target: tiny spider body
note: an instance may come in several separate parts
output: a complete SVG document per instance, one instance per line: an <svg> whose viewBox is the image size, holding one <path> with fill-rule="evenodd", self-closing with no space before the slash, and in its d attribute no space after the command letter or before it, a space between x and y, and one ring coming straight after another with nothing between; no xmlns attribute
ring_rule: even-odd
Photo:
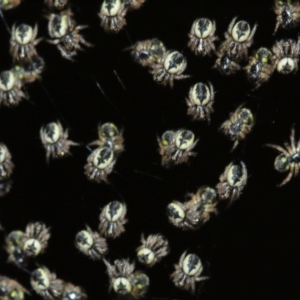
<svg viewBox="0 0 300 300"><path fill-rule="evenodd" d="M10 107L18 105L25 96L23 92L22 91L22 85L21 80L18 79L18 78L13 71L4 71L0 73L0 106L2 105Z"/></svg>
<svg viewBox="0 0 300 300"><path fill-rule="evenodd" d="M234 61L227 53L223 53L219 52L217 54L217 59L213 68L219 69L218 70L219 72L224 75L229 75L234 74L241 69L241 67L238 62Z"/></svg>
<svg viewBox="0 0 300 300"><path fill-rule="evenodd" d="M49 228L47 228L45 224L41 222L37 222L35 223L31 223L27 225L26 229L21 242L23 252L24 252L25 256L30 257L35 257L44 252L47 247L49 238L50 238L50 233Z"/></svg>
<svg viewBox="0 0 300 300"><path fill-rule="evenodd" d="M17 265L23 266L25 265L27 261L27 256L26 258L24 252L22 249L22 241L24 236L24 232L19 230L15 230L15 231L10 232L7 236L5 240L5 249L8 254L8 262L11 262Z"/></svg>
<svg viewBox="0 0 300 300"><path fill-rule="evenodd" d="M87 298L87 296L81 288L77 286L75 286L71 283L64 283L64 289L62 295L60 299L63 300L86 300Z"/></svg>
<svg viewBox="0 0 300 300"><path fill-rule="evenodd" d="M63 10L67 5L69 0L44 0L45 4L51 9Z"/></svg>
<svg viewBox="0 0 300 300"><path fill-rule="evenodd" d="M38 32L37 25L33 28L26 24L20 24L22 25L12 27L12 33L10 41L10 53L15 61L29 61L35 56L37 56L37 53L35 47L41 40L36 38Z"/></svg>
<svg viewBox="0 0 300 300"><path fill-rule="evenodd" d="M247 58L248 48L252 45L253 39L257 26L256 24L251 30L249 23L245 21L240 21L236 22L237 16L231 22L225 35L225 40L220 46L218 51L222 54L227 53L229 57L233 59L237 63L242 60Z"/></svg>
<svg viewBox="0 0 300 300"><path fill-rule="evenodd" d="M70 146L74 146L78 145L78 144L68 139L68 129L64 130L63 129L61 124L58 120L57 122L52 122L47 124L40 129L40 137L43 145L46 151L46 159L48 163L51 157L54 159L64 157L70 155Z"/></svg>
<svg viewBox="0 0 300 300"><path fill-rule="evenodd" d="M21 300L25 299L25 294L29 294L29 293L21 284L14 280L4 276L0 276L0 299L3 300Z"/></svg>
<svg viewBox="0 0 300 300"><path fill-rule="evenodd" d="M206 120L210 123L210 114L214 111L213 107L214 99L214 91L213 87L211 83L205 84L200 82L196 84L191 87L189 92L189 96L186 100L188 107L188 109L187 114L192 116L194 121L195 120Z"/></svg>
<svg viewBox="0 0 300 300"><path fill-rule="evenodd" d="M259 48L249 60L248 65L244 68L246 72L248 80L255 85L254 89L257 89L262 84L268 81L272 74L274 70L273 55L271 51L266 48Z"/></svg>
<svg viewBox="0 0 300 300"><path fill-rule="evenodd" d="M88 145L96 145L99 147L105 147L109 148L113 150L115 154L119 154L124 151L124 147L123 144L124 140L123 135L123 131L118 129L115 124L111 123L104 123L103 125L99 124L98 127L98 140L92 142Z"/></svg>
<svg viewBox="0 0 300 300"><path fill-rule="evenodd" d="M274 0L275 5L274 7L274 11L276 15L276 25L274 31L274 33L276 33L279 27L286 29L294 28L295 27L299 25L300 21L300 6L299 1L295 0Z"/></svg>
<svg viewBox="0 0 300 300"><path fill-rule="evenodd" d="M56 274L52 273L45 267L40 267L32 272L30 280L31 286L36 293L46 300L53 300L61 297L62 294L64 289L64 285L62 280L56 278Z"/></svg>
<svg viewBox="0 0 300 300"><path fill-rule="evenodd" d="M293 126L292 128L290 138L290 146L288 143L284 143L284 147L272 144L267 144L266 146L270 147L276 150L281 153L276 157L274 164L275 169L279 172L289 172L285 179L278 185L279 187L284 185L288 183L291 179L299 174L300 166L300 139L297 143L295 140L295 130Z"/></svg>
<svg viewBox="0 0 300 300"><path fill-rule="evenodd" d="M242 191L247 183L247 178L248 178L246 165L241 160L240 164L234 164L233 162L228 165L225 169L224 173L219 177L220 182L217 184L216 189L220 200L228 200L229 202L228 206L232 204L232 202L238 199Z"/></svg>
<svg viewBox="0 0 300 300"><path fill-rule="evenodd" d="M13 171L14 167L14 165L11 159L11 155L8 149L5 144L1 143L0 144L0 181L4 180L10 177Z"/></svg>
<svg viewBox="0 0 300 300"><path fill-rule="evenodd" d="M21 0L0 0L0 10L7 10L12 9L18 6L21 2Z"/></svg>
<svg viewBox="0 0 300 300"><path fill-rule="evenodd" d="M190 75L181 74L185 71L187 64L186 58L178 51L168 51L154 63L150 66L151 70L150 72L153 76L154 81L165 86L169 85L172 88L174 84L174 80L181 80L190 77Z"/></svg>
<svg viewBox="0 0 300 300"><path fill-rule="evenodd" d="M110 286L109 290L113 289L116 294L124 296L130 294L132 290L133 286L134 276L133 274L135 266L134 263L130 264L129 260L123 259L119 260L115 260L113 265L109 264L105 259L103 260L107 268L107 272L109 277L110 282Z"/></svg>
<svg viewBox="0 0 300 300"><path fill-rule="evenodd" d="M124 225L127 223L126 215L127 211L127 208L125 204L118 201L112 201L104 207L99 217L100 222L98 228L100 235L103 235L107 237L114 238L118 237L121 234L125 231Z"/></svg>
<svg viewBox="0 0 300 300"><path fill-rule="evenodd" d="M190 31L189 36L190 41L188 43L188 47L197 55L205 56L206 55L211 54L211 52L215 52L215 47L214 42L219 39L215 35L216 26L215 21L210 20L206 18L200 18L195 20Z"/></svg>
<svg viewBox="0 0 300 300"><path fill-rule="evenodd" d="M83 231L78 232L75 238L75 246L84 254L88 256L92 259L95 260L99 260L101 259L107 254L108 250L106 239L100 236L98 232L94 232L88 227L87 226L86 230L81 230Z"/></svg>
<svg viewBox="0 0 300 300"><path fill-rule="evenodd" d="M176 286L182 289L195 293L196 283L210 278L206 276L200 276L203 271L203 266L201 261L199 257L195 254L188 254L187 255L185 251L181 256L178 264L174 264L175 270L170 276Z"/></svg>
<svg viewBox="0 0 300 300"><path fill-rule="evenodd" d="M48 33L52 39L47 41L50 43L56 45L60 52L63 57L69 60L73 60L73 58L77 53L78 50L83 50L82 45L89 47L92 47L93 45L87 42L80 34L80 30L84 29L88 27L87 25L80 25L76 26L75 21L71 17L71 12L67 10L67 12L59 14L52 14L48 17L49 21L48 26Z"/></svg>
<svg viewBox="0 0 300 300"><path fill-rule="evenodd" d="M113 149L112 149L108 147L103 147L101 148L99 147L93 151L88 157L87 159L87 163L84 167L86 176L87 176L89 180L94 181L98 183L101 183L102 181L107 182L107 176L111 173L116 162L115 154L114 153Z"/></svg>
<svg viewBox="0 0 300 300"><path fill-rule="evenodd" d="M297 39L299 40L295 41L291 39L277 41L275 45L272 48L273 55L274 65L279 73L286 75L292 73L296 73L298 69L298 65L300 50L300 38Z"/></svg>
<svg viewBox="0 0 300 300"><path fill-rule="evenodd" d="M139 262L149 267L151 267L158 262L165 256L169 253L170 250L168 241L161 235L160 234L156 234L154 235L150 235L145 239L143 235L141 239L142 245L137 248L136 250L137 254L137 258Z"/></svg>
<svg viewBox="0 0 300 300"><path fill-rule="evenodd" d="M101 26L106 32L113 33L117 33L126 25L126 21L125 17L128 9L128 7L126 7L125 2L121 0L104 0L101 6L100 12L98 15L101 20Z"/></svg>
<svg viewBox="0 0 300 300"><path fill-rule="evenodd" d="M244 139L251 131L254 124L254 117L252 113L249 109L245 108L244 109L242 104L236 110L234 113L231 113L229 119L227 120L221 125L220 130L222 130L224 134L228 136L234 143L232 150L234 150L237 146L239 142L240 141Z"/></svg>
<svg viewBox="0 0 300 300"><path fill-rule="evenodd" d="M134 61L144 67L151 67L152 64L157 62L160 58L162 58L166 51L166 48L163 43L159 40L155 38L156 39L150 39L138 42L128 49L131 50L131 55Z"/></svg>

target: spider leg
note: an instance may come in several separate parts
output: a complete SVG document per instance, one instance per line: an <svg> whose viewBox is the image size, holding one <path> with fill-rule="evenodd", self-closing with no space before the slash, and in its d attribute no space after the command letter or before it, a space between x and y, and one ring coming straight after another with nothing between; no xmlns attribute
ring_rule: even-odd
<svg viewBox="0 0 300 300"><path fill-rule="evenodd" d="M292 166L290 171L286 178L278 185L276 186L280 187L284 185L290 181L294 174L294 170L293 166Z"/></svg>
<svg viewBox="0 0 300 300"><path fill-rule="evenodd" d="M283 153L285 156L289 156L290 155L289 152L280 146L272 144L265 144L266 147L269 147L274 149L278 151Z"/></svg>
<svg viewBox="0 0 300 300"><path fill-rule="evenodd" d="M291 146L293 153L296 152L295 137L295 130L294 125L291 130L290 140L291 142Z"/></svg>

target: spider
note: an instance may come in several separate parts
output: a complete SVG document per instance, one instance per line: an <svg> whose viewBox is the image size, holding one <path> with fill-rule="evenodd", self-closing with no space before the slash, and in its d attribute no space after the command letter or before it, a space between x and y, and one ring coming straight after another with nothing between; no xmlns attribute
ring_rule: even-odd
<svg viewBox="0 0 300 300"><path fill-rule="evenodd" d="M261 47L263 48L259 48L249 60L248 65L244 68L246 72L249 81L253 83L255 85L254 89L257 89L262 84L268 81L274 70L273 56L271 51L269 49L265 48Z"/></svg>
<svg viewBox="0 0 300 300"><path fill-rule="evenodd" d="M241 69L241 66L228 55L228 53L223 53L219 52L218 51L217 56L218 57L213 68L217 68L221 74L225 75L229 75L234 74Z"/></svg>
<svg viewBox="0 0 300 300"><path fill-rule="evenodd" d="M274 34L276 33L279 27L286 29L292 28L297 26L300 22L300 5L298 1L289 0L283 1L285 0L274 0L275 5L274 7L274 11L276 15L276 25L274 30Z"/></svg>
<svg viewBox="0 0 300 300"><path fill-rule="evenodd" d="M195 20L193 24L190 32L188 36L189 36L190 41L188 43L188 47L197 55L205 56L206 55L210 54L211 52L215 52L215 48L214 41L218 40L219 39L215 35L216 26L215 21L212 21L206 18L200 18Z"/></svg>
<svg viewBox="0 0 300 300"><path fill-rule="evenodd" d="M26 24L22 24L17 27L13 24L11 37L10 42L10 53L12 56L14 61L31 61L32 57L37 56L37 54L35 47L43 38L36 39L38 31L37 25L33 28Z"/></svg>
<svg viewBox="0 0 300 300"><path fill-rule="evenodd" d="M192 116L194 121L195 120L208 120L209 123L210 121L210 115L214 110L212 106L214 102L214 90L212 84L209 82L206 84L199 82L192 86L190 89L188 98L186 98L187 106L188 104L188 109L187 114Z"/></svg>
<svg viewBox="0 0 300 300"><path fill-rule="evenodd" d="M80 145L68 139L68 128L64 131L60 122L56 121L57 122L52 122L40 128L40 137L43 145L46 150L46 159L48 163L50 158L56 159L57 158L64 157L70 155L70 151L69 150L70 146L75 146Z"/></svg>
<svg viewBox="0 0 300 300"><path fill-rule="evenodd" d="M111 123L104 123L103 125L99 124L98 127L98 135L99 139L90 143L89 145L96 145L100 147L106 147L110 148L115 152L113 153L118 154L125 150L123 144L124 140L122 134L123 134L123 130L119 131L115 124Z"/></svg>
<svg viewBox="0 0 300 300"><path fill-rule="evenodd" d="M18 78L13 71L4 71L0 73L0 106L3 105L10 107L15 106L21 102L22 98L26 98L23 92L22 91L22 84L20 80Z"/></svg>
<svg viewBox="0 0 300 300"><path fill-rule="evenodd" d="M245 139L246 135L250 133L254 124L254 117L252 113L249 109L245 108L243 108L243 104L238 107L234 113L230 113L230 115L229 120L227 120L221 125L220 130L222 130L225 135L229 136L229 137L234 143L232 150L234 150L237 146L240 140L241 140Z"/></svg>
<svg viewBox="0 0 300 300"><path fill-rule="evenodd" d="M172 89L174 84L174 80L181 80L190 77L190 75L183 75L182 73L185 71L187 64L186 58L178 51L167 51L162 57L158 58L157 62L155 62L150 66L151 70L150 72L153 76L154 81L165 86L169 85Z"/></svg>
<svg viewBox="0 0 300 300"><path fill-rule="evenodd" d="M41 75L44 70L45 66L45 62L43 58L39 56L34 56L30 61L15 65L13 69L18 78L23 82L21 83L30 83L41 79Z"/></svg>
<svg viewBox="0 0 300 300"><path fill-rule="evenodd" d="M171 155L174 148L174 141L175 131L169 130L163 133L161 138L157 137L157 139L159 146L159 153L162 157L162 165L167 167L170 166L171 162Z"/></svg>
<svg viewBox="0 0 300 300"><path fill-rule="evenodd" d="M0 0L0 10L7 10L17 7L21 2L21 0Z"/></svg>
<svg viewBox="0 0 300 300"><path fill-rule="evenodd" d="M181 256L178 264L174 264L175 270L170 276L176 286L182 289L195 293L195 288L196 282L199 282L210 278L206 276L200 276L203 271L203 266L201 261L199 257L195 254L188 254L187 255L185 251Z"/></svg>
<svg viewBox="0 0 300 300"><path fill-rule="evenodd" d="M142 245L137 248L136 250L137 254L137 258L139 262L149 267L151 267L158 262L165 256L169 253L170 250L168 241L161 235L160 234L156 234L154 235L150 235L145 239L143 234L141 238Z"/></svg>
<svg viewBox="0 0 300 300"><path fill-rule="evenodd" d="M48 244L48 241L50 237L50 233L49 228L47 228L45 224L41 222L38 222L34 223L29 223L27 226L21 242L23 252L24 252L25 256L30 257L34 257L44 252Z"/></svg>
<svg viewBox="0 0 300 300"><path fill-rule="evenodd" d="M60 299L63 300L83 300L87 299L87 296L81 288L77 286L75 286L71 283L64 283L64 289L62 295Z"/></svg>
<svg viewBox="0 0 300 300"><path fill-rule="evenodd" d="M22 266L26 264L27 260L21 246L24 235L24 231L17 230L10 232L7 236L4 243L6 244L5 249L8 254L8 262L11 262L17 265L18 265Z"/></svg>
<svg viewBox="0 0 300 300"><path fill-rule="evenodd" d="M0 276L0 299L3 300L22 300L25 298L25 294L30 294L21 284L14 280L4 276Z"/></svg>
<svg viewBox="0 0 300 300"><path fill-rule="evenodd" d="M93 151L88 157L87 159L87 163L84 167L86 176L88 177L88 179L96 182L99 183L103 181L107 183L108 182L107 177L112 171L116 161L115 155L113 149L106 147L101 148L99 147Z"/></svg>
<svg viewBox="0 0 300 300"><path fill-rule="evenodd" d="M56 274L52 273L45 267L40 267L32 272L31 275L30 282L33 289L36 293L46 300L53 300L61 297L62 294L64 289L63 281L59 279L56 278Z"/></svg>
<svg viewBox="0 0 300 300"><path fill-rule="evenodd" d="M84 254L88 256L92 259L95 260L99 260L101 259L107 254L108 250L106 239L102 237L96 232L94 232L87 226L86 230L83 230L77 233L75 239L75 246Z"/></svg>
<svg viewBox="0 0 300 300"><path fill-rule="evenodd" d="M10 177L12 173L14 168L14 164L13 164L11 159L11 155L8 149L5 144L1 143L0 144L0 180L2 180L6 179Z"/></svg>
<svg viewBox="0 0 300 300"><path fill-rule="evenodd" d="M103 235L107 237L115 238L125 231L124 224L128 223L127 222L126 216L127 210L125 203L122 203L118 201L113 201L109 203L108 203L103 209L99 217L100 222L98 228L100 235Z"/></svg>
<svg viewBox="0 0 300 300"><path fill-rule="evenodd" d="M239 62L243 59L246 59L247 57L248 48L252 45L254 35L257 28L256 23L251 31L249 23L245 21L240 21L236 22L237 16L231 22L225 35L225 40L220 46L218 51L222 54L227 53L229 57L233 59L235 62Z"/></svg>
<svg viewBox="0 0 300 300"><path fill-rule="evenodd" d="M280 172L285 172L289 171L289 172L286 178L278 185L279 187L284 185L288 183L292 178L297 176L299 172L300 168L300 139L296 144L295 139L295 130L293 126L291 130L290 141L290 145L286 142L283 147L277 145L271 144L267 144L266 146L273 148L279 152L281 153L276 158L274 164L275 169Z"/></svg>
<svg viewBox="0 0 300 300"><path fill-rule="evenodd" d="M126 49L131 50L131 55L134 61L144 67L149 67L153 64L158 62L157 61L161 58L162 58L166 51L166 48L163 43L159 40L155 38L156 39L150 39L142 41L136 43L131 47Z"/></svg>
<svg viewBox="0 0 300 300"><path fill-rule="evenodd" d="M125 17L127 12L127 8L123 0L104 0L101 6L100 13L97 15L100 17L101 21L101 27L103 27L106 32L116 33L120 31L126 24L126 20Z"/></svg>
<svg viewBox="0 0 300 300"><path fill-rule="evenodd" d="M125 4L125 7L131 10L139 9L144 3L147 0L124 0Z"/></svg>
<svg viewBox="0 0 300 300"><path fill-rule="evenodd" d="M220 200L229 200L228 206L232 205L232 202L238 199L242 191L247 183L247 169L245 164L241 160L240 164L235 164L232 162L226 167L224 173L219 177L220 182L216 185L216 189Z"/></svg>
<svg viewBox="0 0 300 300"><path fill-rule="evenodd" d="M131 292L131 296L135 299L142 299L145 297L143 297L146 293L148 289L150 284L150 280L148 276L144 273L140 271L137 271L133 273L133 286Z"/></svg>
<svg viewBox="0 0 300 300"><path fill-rule="evenodd" d="M123 296L130 294L132 290L133 286L134 277L133 274L135 266L134 263L130 264L129 260L123 259L119 260L115 260L113 265L109 264L105 259L103 260L107 268L107 272L110 280L110 285L109 290L113 289L115 293L116 293Z"/></svg>
<svg viewBox="0 0 300 300"><path fill-rule="evenodd" d="M47 41L50 43L56 45L60 52L63 57L67 59L72 61L74 56L77 55L77 50L83 50L81 44L91 48L93 45L89 43L80 35L79 31L88 27L88 25L80 25L76 26L75 21L71 19L71 15L72 15L70 11L66 11L60 14L52 14L48 17L49 21L48 26L48 32L51 38L54 39Z"/></svg>
<svg viewBox="0 0 300 300"><path fill-rule="evenodd" d="M272 48L274 55L273 54L274 65L279 73L286 75L292 73L296 73L298 69L298 65L300 50L300 38L298 38L297 42L292 40L293 39L283 40L277 41L275 45Z"/></svg>
<svg viewBox="0 0 300 300"><path fill-rule="evenodd" d="M46 0L44 1L47 6L52 9L62 10L63 9L67 6L69 0Z"/></svg>

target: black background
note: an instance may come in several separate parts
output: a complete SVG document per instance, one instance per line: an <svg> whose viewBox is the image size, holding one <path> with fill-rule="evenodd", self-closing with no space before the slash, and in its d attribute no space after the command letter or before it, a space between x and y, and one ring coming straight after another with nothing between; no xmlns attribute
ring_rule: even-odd
<svg viewBox="0 0 300 300"><path fill-rule="evenodd" d="M161 233L169 239L172 251L161 263L147 270L152 283L145 299L252 299L256 298L295 299L298 292L300 239L299 178L293 178L284 188L275 187L287 176L274 171L273 164L277 152L262 146L267 143L283 144L289 137L292 124L295 124L297 140L300 132L300 74L285 76L274 74L268 84L253 92L243 72L225 78L213 69L215 57L197 58L187 47L188 33L196 17L208 17L216 20L217 34L221 41L231 19L236 16L258 26L250 53L262 46L271 47L276 40L283 38L297 38L298 30L285 31L280 29L274 37L275 15L272 10L273 1L244 1L148 0L140 10L128 12L126 29L115 35L106 34L100 26L99 12L101 1L72 0L71 4L77 24L88 24L89 28L81 32L95 47L79 53L74 63L63 59L56 47L44 41L37 46L38 52L46 61L47 67L41 81L28 86L29 101L24 100L17 108L0 107L0 140L7 145L12 155L15 166L12 191L0 200L0 220L5 230L1 240L4 244L4 234L16 229L24 230L29 221L44 221L51 229L52 235L46 253L38 258L37 265L45 265L60 278L84 287L90 299L109 299L107 274L103 263L90 260L74 248L74 235L87 224L96 230L100 211L104 205L113 200L125 201L128 207L128 221L125 234L114 240L109 240L109 253L106 259L127 258L134 259L141 233ZM183 201L187 192L195 192L203 184L214 186L226 166L236 158L246 162L249 174L248 183L241 197L228 210L224 209L199 230L194 232L184 232L169 224L165 212L166 205L174 199ZM174 89L156 84L146 70L134 63L125 48L138 41L156 37L163 41L168 49L180 50L188 59L186 74L193 75L189 79L175 82ZM119 158L109 179L110 185L89 182L82 172L89 152L84 146L97 138L97 123L111 121L124 130L125 151ZM200 140L195 149L198 155L187 164L166 169L161 166L156 137L167 129L191 128ZM198 254L205 265L204 274L212 278L205 282L195 296L175 288L169 277L182 252L187 250ZM45 153L38 136L41 125L59 119L65 127L70 127L70 139L83 144L72 148L72 156L46 164ZM211 124L190 121L185 101L190 85L210 80L216 91ZM219 126L242 102L252 109L256 117L256 123L251 134L231 153L232 143L218 131ZM25 0L18 8L4 13L8 25L24 23L39 25L39 37L48 37L47 31L46 8L42 1ZM6 262L6 251L0 250L0 274L16 278L30 290L29 275ZM3 23L0 23L0 70L8 70L12 64L9 54L9 35ZM115 75L115 71L123 82L124 88ZM101 86L106 96L101 93L96 82ZM33 292L32 299L39 299ZM137 269L144 268L137 264Z"/></svg>

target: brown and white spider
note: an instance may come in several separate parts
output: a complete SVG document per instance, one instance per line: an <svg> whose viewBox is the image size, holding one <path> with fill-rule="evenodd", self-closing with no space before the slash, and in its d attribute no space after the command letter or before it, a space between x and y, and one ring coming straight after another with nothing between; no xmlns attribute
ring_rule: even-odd
<svg viewBox="0 0 300 300"><path fill-rule="evenodd" d="M206 276L200 276L203 271L203 266L201 261L199 257L195 254L188 254L187 255L185 251L181 256L178 264L174 264L175 270L170 276L176 286L182 289L195 293L195 287L196 283L210 278Z"/></svg>
<svg viewBox="0 0 300 300"><path fill-rule="evenodd" d="M2 180L6 179L10 177L12 173L14 168L14 164L13 164L11 159L11 155L8 149L5 144L1 143L0 144L0 180Z"/></svg>
<svg viewBox="0 0 300 300"><path fill-rule="evenodd" d="M52 122L47 124L40 129L40 137L43 145L46 150L46 159L48 163L50 158L56 159L57 158L64 157L70 155L70 146L77 146L78 144L68 139L68 128L64 131L60 122L56 121L57 122Z"/></svg>
<svg viewBox="0 0 300 300"><path fill-rule="evenodd" d="M126 215L127 211L127 208L125 204L118 201L113 201L109 203L103 208L103 209L99 217L100 222L98 228L100 235L103 235L107 237L114 238L118 237L121 234L125 231L124 225L127 223Z"/></svg>
<svg viewBox="0 0 300 300"><path fill-rule="evenodd" d="M106 239L100 236L98 232L94 232L87 226L86 230L83 230L77 233L75 239L75 246L84 254L88 256L92 259L95 260L99 260L101 259L107 254L108 250Z"/></svg>
<svg viewBox="0 0 300 300"><path fill-rule="evenodd" d="M126 24L126 20L125 18L127 11L128 8L125 6L125 2L121 0L104 0L101 6L100 12L98 15L101 20L101 27L103 27L106 32L115 33L119 32Z"/></svg>
<svg viewBox="0 0 300 300"><path fill-rule="evenodd" d="M20 79L16 76L14 71L12 70L10 71L4 71L0 73L0 106L2 105L10 107L15 106L21 102L22 98L26 98L22 90L22 84Z"/></svg>
<svg viewBox="0 0 300 300"><path fill-rule="evenodd" d="M300 24L300 5L298 1L290 0L274 0L275 5L274 7L274 11L276 15L276 24L274 32L275 34L280 26L285 29L293 28Z"/></svg>
<svg viewBox="0 0 300 300"><path fill-rule="evenodd" d="M181 80L190 77L190 75L183 75L182 73L185 71L187 64L186 58L178 51L168 51L149 67L151 68L150 72L153 76L154 81L165 86L169 85L172 88L174 84L174 80Z"/></svg>
<svg viewBox="0 0 300 300"><path fill-rule="evenodd" d="M198 83L197 83L191 87L189 92L189 96L186 100L188 107L188 109L187 114L192 116L194 121L195 120L208 120L209 123L210 121L210 115L214 110L212 106L213 106L214 100L214 90L212 84L209 82L206 84L200 82Z"/></svg>
<svg viewBox="0 0 300 300"><path fill-rule="evenodd" d="M7 10L17 7L21 2L21 0L0 0L0 10Z"/></svg>
<svg viewBox="0 0 300 300"><path fill-rule="evenodd" d="M254 35L257 28L256 23L251 31L249 23L245 21L240 21L236 22L237 16L231 22L225 35L225 40L220 46L218 51L222 54L227 53L235 62L239 62L242 60L247 58L248 49L252 44Z"/></svg>
<svg viewBox="0 0 300 300"><path fill-rule="evenodd" d="M249 81L255 85L254 89L257 89L262 84L268 81L274 70L273 56L272 52L268 49L263 47L255 51L253 56L249 59L248 65L244 68L246 72Z"/></svg>
<svg viewBox="0 0 300 300"><path fill-rule="evenodd" d="M295 130L293 126L291 130L290 141L290 145L286 142L283 147L277 145L271 144L267 144L266 146L273 148L279 152L281 153L276 158L274 164L275 169L280 172L285 172L289 171L289 173L285 179L278 185L279 187L284 185L288 183L291 179L299 174L300 166L300 139L296 144L295 137Z"/></svg>
<svg viewBox="0 0 300 300"><path fill-rule="evenodd" d="M80 45L84 45L88 47L92 47L93 45L89 43L80 35L79 31L88 27L88 25L78 25L77 27L75 21L71 19L72 13L69 11L64 11L59 14L52 14L48 17L49 21L48 26L48 32L52 40L48 40L49 43L56 45L63 57L70 60L73 60L73 58L77 53L78 50L84 50Z"/></svg>
<svg viewBox="0 0 300 300"><path fill-rule="evenodd" d="M55 9L60 10L64 9L67 5L69 0L44 0L45 4L51 9Z"/></svg>
<svg viewBox="0 0 300 300"><path fill-rule="evenodd" d="M248 178L246 165L241 160L240 164L235 164L232 162L226 167L224 173L219 177L220 182L216 185L216 189L220 200L229 200L228 206L232 205L232 202L238 199L242 191L247 183L247 178Z"/></svg>
<svg viewBox="0 0 300 300"><path fill-rule="evenodd" d="M139 262L149 267L151 267L158 262L165 256L169 253L170 250L168 240L165 239L162 235L158 234L154 234L150 235L145 239L143 234L141 238L142 245L137 248L136 250L137 254L137 258Z"/></svg>
<svg viewBox="0 0 300 300"><path fill-rule="evenodd" d="M190 41L188 43L188 47L197 55L198 55L204 56L210 54L215 51L215 47L214 42L215 41L219 39L215 35L216 26L215 21L205 18L200 18L195 20L193 24L190 32L188 36L189 36Z"/></svg>
<svg viewBox="0 0 300 300"><path fill-rule="evenodd" d="M116 158L113 149L112 149L108 147L103 147L101 148L99 147L93 151L88 157L87 159L87 163L84 167L85 173L89 180L94 181L98 183L100 183L103 181L107 183L108 182L107 177L112 171L114 166L116 162Z"/></svg>
<svg viewBox="0 0 300 300"><path fill-rule="evenodd" d="M29 223L27 226L21 242L21 247L26 257L34 257L44 252L48 244L48 241L50 237L50 232L49 228L47 228L45 224L41 222L38 222L34 223Z"/></svg>
<svg viewBox="0 0 300 300"><path fill-rule="evenodd" d="M275 45L272 48L273 55L274 65L279 73L286 75L292 73L296 73L298 69L298 65L300 50L300 39L298 36L298 40L294 41L291 39L277 41Z"/></svg>
<svg viewBox="0 0 300 300"><path fill-rule="evenodd" d="M38 31L37 25L33 28L26 24L22 24L17 27L13 24L11 37L10 42L10 53L12 56L14 61L29 61L35 56L37 56L37 53L35 47L43 38L36 39Z"/></svg>
<svg viewBox="0 0 300 300"><path fill-rule="evenodd" d="M54 273L50 273L50 271L45 267L40 267L32 272L30 280L31 286L36 293L46 300L51 300L60 298L62 294L64 289L64 285L62 280L56 278L56 274Z"/></svg>
<svg viewBox="0 0 300 300"><path fill-rule="evenodd" d="M123 296L130 294L132 290L133 286L133 282L134 278L133 274L135 266L134 263L130 264L129 260L123 259L119 260L115 260L113 265L112 265L107 261L105 259L103 260L107 268L107 272L109 277L110 283L110 285L109 290L113 289L115 293L116 293Z"/></svg>
<svg viewBox="0 0 300 300"><path fill-rule="evenodd" d="M244 139L251 131L254 124L254 117L252 113L249 109L243 107L244 103L237 108L235 112L231 113L229 119L227 120L221 125L220 130L222 130L224 134L228 136L234 143L232 150L234 150L237 146L239 142L240 141Z"/></svg>
<svg viewBox="0 0 300 300"><path fill-rule="evenodd" d="M218 52L217 55L218 58L217 59L213 68L214 68L218 69L221 74L225 75L229 75L234 74L241 69L241 66L228 55L228 53L226 53Z"/></svg>

